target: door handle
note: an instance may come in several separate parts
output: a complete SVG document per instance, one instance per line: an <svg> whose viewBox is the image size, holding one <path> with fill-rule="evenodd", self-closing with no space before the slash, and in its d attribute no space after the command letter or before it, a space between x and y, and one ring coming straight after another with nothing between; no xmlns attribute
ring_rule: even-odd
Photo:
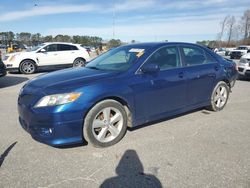
<svg viewBox="0 0 250 188"><path fill-rule="evenodd" d="M218 68L220 67L216 66L214 67L215 71L218 71L220 69Z"/></svg>
<svg viewBox="0 0 250 188"><path fill-rule="evenodd" d="M178 76L180 77L178 78L183 78L184 76L184 72L179 72Z"/></svg>

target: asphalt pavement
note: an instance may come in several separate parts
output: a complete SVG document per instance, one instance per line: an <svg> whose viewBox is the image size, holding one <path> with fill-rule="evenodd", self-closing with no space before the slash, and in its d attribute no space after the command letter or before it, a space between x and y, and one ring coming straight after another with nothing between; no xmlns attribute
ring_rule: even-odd
<svg viewBox="0 0 250 188"><path fill-rule="evenodd" d="M136 129L129 130L121 142L111 147L100 149L87 145L82 145L63 148L55 148L36 142L19 126L17 108L17 99L20 88L30 79L42 73L32 75L10 74L0 79L0 187L82 187L86 188L107 187L173 187L177 188L190 187L235 187L250 188L250 80L238 80L230 95L228 103L224 110L216 113L201 109L173 118Z"/></svg>

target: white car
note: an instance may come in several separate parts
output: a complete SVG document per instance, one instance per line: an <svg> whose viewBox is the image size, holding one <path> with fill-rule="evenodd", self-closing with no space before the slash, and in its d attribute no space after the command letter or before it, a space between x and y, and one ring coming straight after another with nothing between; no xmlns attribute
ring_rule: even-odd
<svg viewBox="0 0 250 188"><path fill-rule="evenodd" d="M250 46L238 46L237 48L231 51L230 55L230 59L239 59L244 55L248 53L250 49Z"/></svg>
<svg viewBox="0 0 250 188"><path fill-rule="evenodd" d="M238 68L239 76L244 77L249 77L250 79L250 53L248 53L244 55L241 58L239 63L238 64Z"/></svg>
<svg viewBox="0 0 250 188"><path fill-rule="evenodd" d="M5 64L8 71L19 71L25 74L30 74L34 73L37 69L57 69L71 67L76 67L83 66L86 62L90 60L90 57L88 53L85 48L83 48L80 44L64 43L54 42L52 43L45 43L26 52L21 52L4 55L6 56L3 59L4 64Z"/></svg>

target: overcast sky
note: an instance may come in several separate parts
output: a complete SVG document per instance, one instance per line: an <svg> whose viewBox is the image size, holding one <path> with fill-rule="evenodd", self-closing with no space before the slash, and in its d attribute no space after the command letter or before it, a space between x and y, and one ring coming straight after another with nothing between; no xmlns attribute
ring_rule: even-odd
<svg viewBox="0 0 250 188"><path fill-rule="evenodd" d="M240 19L246 9L250 9L250 0L187 0L183 1L165 0L67 0L0 0L0 31L12 31L17 33L22 31L34 33L40 33L43 35L55 35L59 34L100 36L104 39L111 39L113 36L113 15L115 22L115 37L125 41L130 41L133 39L137 41L160 41L164 40L194 42L205 39L214 40L220 29L220 22L228 14L234 15L236 19Z"/></svg>

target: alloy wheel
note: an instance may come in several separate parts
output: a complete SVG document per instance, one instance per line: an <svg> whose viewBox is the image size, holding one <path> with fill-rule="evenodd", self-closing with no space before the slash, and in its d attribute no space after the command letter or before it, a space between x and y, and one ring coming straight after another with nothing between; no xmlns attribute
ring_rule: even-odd
<svg viewBox="0 0 250 188"><path fill-rule="evenodd" d="M220 108L224 108L222 107L226 104L228 96L228 92L227 88L223 85L220 85L216 90L215 92L214 99L215 106L220 109Z"/></svg>
<svg viewBox="0 0 250 188"><path fill-rule="evenodd" d="M109 107L102 109L96 116L93 121L92 128L92 132L96 140L97 140L102 143L106 143L111 141L118 137L122 129L124 121L123 118L122 113L116 108L112 107Z"/></svg>

